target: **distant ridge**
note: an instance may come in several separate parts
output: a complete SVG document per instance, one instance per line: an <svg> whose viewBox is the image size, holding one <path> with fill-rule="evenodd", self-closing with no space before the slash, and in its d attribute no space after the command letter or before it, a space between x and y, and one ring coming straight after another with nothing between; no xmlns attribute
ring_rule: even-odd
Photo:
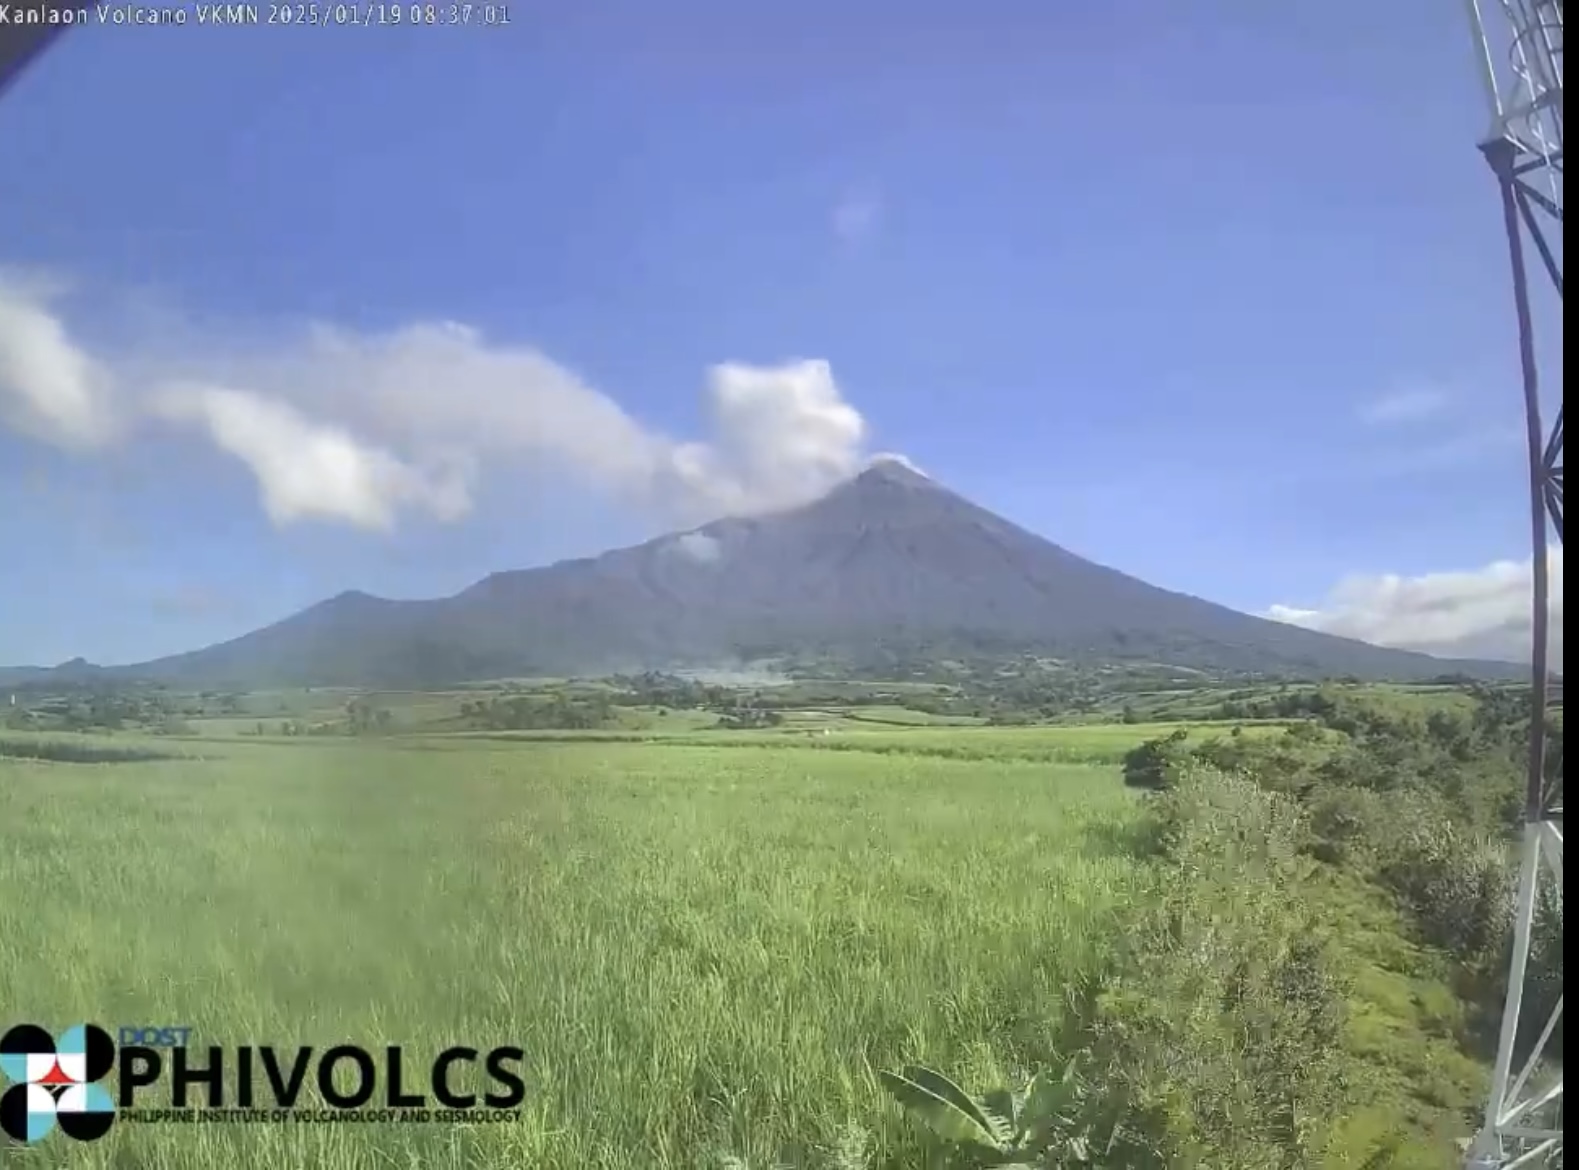
<svg viewBox="0 0 1579 1170"><path fill-rule="evenodd" d="M1523 668L1507 664L1450 660L1369 645L1251 616L1201 599L1162 589L1085 559L966 500L899 460L884 459L809 505L771 515L726 519L631 547L535 569L497 572L450 598L400 602L349 591L230 642L107 672L192 685L428 685L438 681L710 665L754 659L816 655L856 662L881 658L1040 653L1082 663L1155 662L1210 671L1309 677L1423 679L1456 672L1491 678L1522 678ZM105 670L77 660L47 673L82 676Z"/></svg>

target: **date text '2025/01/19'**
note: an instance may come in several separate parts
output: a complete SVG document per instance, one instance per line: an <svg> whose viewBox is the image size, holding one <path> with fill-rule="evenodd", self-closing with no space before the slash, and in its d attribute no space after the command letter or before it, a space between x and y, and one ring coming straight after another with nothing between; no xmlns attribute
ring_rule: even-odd
<svg viewBox="0 0 1579 1170"><path fill-rule="evenodd" d="M174 5L120 3L70 7L54 7L41 4L0 3L0 26L70 26L80 24L143 26L188 26L242 27L253 26L350 27L448 26L453 27L503 27L512 23L509 4L460 2L422 3L349 2L345 3L201 3Z"/></svg>

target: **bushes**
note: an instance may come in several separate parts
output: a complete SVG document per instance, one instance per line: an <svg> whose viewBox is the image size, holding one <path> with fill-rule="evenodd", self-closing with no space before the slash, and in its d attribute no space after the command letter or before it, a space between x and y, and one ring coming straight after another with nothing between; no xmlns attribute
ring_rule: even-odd
<svg viewBox="0 0 1579 1170"><path fill-rule="evenodd" d="M1293 877L1298 865L1297 848L1302 835L1302 819L1297 805L1285 796L1265 790L1252 779L1187 762L1172 770L1172 787L1154 798L1148 816L1157 827L1157 847L1174 869L1183 870L1183 875L1235 887L1241 885L1238 870L1246 868L1245 883L1259 877L1280 881Z"/></svg>
<svg viewBox="0 0 1579 1170"><path fill-rule="evenodd" d="M1412 916L1423 940L1444 950L1471 969L1493 965L1506 943L1511 917L1511 830L1516 824L1520 783L1517 748L1522 732L1516 707L1500 692L1484 701L1470 717L1441 712L1422 717L1369 707L1357 700L1312 693L1299 701L1317 719L1272 740L1217 740L1189 750L1177 736L1141 744L1126 761L1126 779L1147 788L1163 788L1194 761L1251 774L1262 788L1297 797L1308 816L1303 848L1321 861L1355 871L1391 891Z"/></svg>
<svg viewBox="0 0 1579 1170"><path fill-rule="evenodd" d="M1338 1063L1346 997L1318 932L1299 910L1297 887L1306 863L1299 855L1302 821L1295 803L1244 778L1194 766L1175 772L1172 789L1156 797L1150 811L1157 848L1156 899L1129 924L1118 971L1093 1003L1087 1040L1106 1092L1117 1094L1165 1166L1239 1169L1320 1166L1326 1126L1340 1108L1344 1087Z"/></svg>
<svg viewBox="0 0 1579 1170"><path fill-rule="evenodd" d="M1492 703L1471 718L1402 717L1320 695L1305 700L1315 718L1276 737L1243 736L1187 747L1183 730L1146 742L1123 761L1126 784L1150 790L1140 842L1152 860L1150 893L1119 928L1123 941L1111 971L1080 1003L1078 1035L1068 1042L1090 1056L1085 1067L1093 1085L1138 1134L1147 1155L1099 1161L1111 1169L1314 1170L1332 1159L1371 1155L1376 1166L1389 1164L1384 1148L1363 1149L1388 1138L1417 1141L1426 1123L1414 1121L1406 1103L1394 1115L1401 1133L1381 1133L1342 1124L1390 1075L1413 1087L1417 1070L1431 1066L1414 1050L1376 1065L1355 1056L1391 1019L1367 957L1330 951L1327 930L1363 949L1367 927L1347 924L1350 906L1362 906L1364 882L1379 907L1382 889L1403 909L1421 939L1452 957L1460 975L1459 992L1479 1007L1493 1029L1512 926L1511 794L1517 796L1520 727ZM1536 1030L1561 991L1562 902L1558 892L1540 907L1528 999ZM1326 899L1316 889L1359 893L1360 903ZM1347 1021L1351 991L1366 1006ZM1342 971L1351 969L1362 985L1351 990ZM1408 992L1410 976L1387 970Z"/></svg>
<svg viewBox="0 0 1579 1170"><path fill-rule="evenodd" d="M1443 801L1414 790L1388 796L1365 788L1335 786L1320 790L1311 798L1309 852L1322 861L1351 870L1389 890L1411 917L1423 941L1445 951L1469 971L1499 964L1512 924L1514 878L1507 841L1469 828L1453 817Z"/></svg>
<svg viewBox="0 0 1579 1170"><path fill-rule="evenodd" d="M1424 941L1441 948L1471 970L1500 960L1503 941L1511 934L1514 882L1507 847L1463 829L1444 817L1424 817L1396 824L1390 844L1382 849L1374 873L1397 896L1416 922Z"/></svg>
<svg viewBox="0 0 1579 1170"><path fill-rule="evenodd" d="M0 759L4 757L62 763L86 763L97 764L120 763L181 759L180 755L147 747L98 743L76 740L13 739L0 741Z"/></svg>
<svg viewBox="0 0 1579 1170"><path fill-rule="evenodd" d="M1500 693L1468 715L1405 715L1318 695L1307 701L1312 720L1275 738L1218 740L1187 749L1177 736L1137 747L1126 762L1126 780L1158 791L1150 803L1155 847L1165 853L1159 904L1149 925L1135 931L1126 991L1111 991L1097 1017L1113 1077L1148 1118L1149 1129L1172 1143L1167 1164L1303 1166L1319 1155L1321 1115L1335 1116L1343 1089L1336 1056L1344 996L1303 916L1296 882L1303 856L1359 877L1391 894L1421 940L1452 959L1459 989L1487 1038L1495 1035L1513 926L1514 850L1524 726L1516 704ZM1536 1030L1561 993L1562 899L1556 891L1538 907L1527 1002ZM1205 989L1213 983L1235 989L1214 1018Z"/></svg>
<svg viewBox="0 0 1579 1170"><path fill-rule="evenodd" d="M1344 786L1322 789L1309 800L1309 848L1313 855L1324 863L1363 870L1373 864L1375 851L1386 843L1378 840L1377 829L1387 823L1392 815L1387 799L1373 790Z"/></svg>
<svg viewBox="0 0 1579 1170"><path fill-rule="evenodd" d="M1186 744L1188 729L1180 727L1167 736L1148 740L1126 753L1123 762L1125 783L1130 786L1153 790L1163 789L1171 784L1173 771L1190 756Z"/></svg>
<svg viewBox="0 0 1579 1170"><path fill-rule="evenodd" d="M1313 719L1274 739L1213 740L1189 750L1175 737L1146 744L1132 752L1125 771L1150 788L1165 788L1200 763L1243 771L1262 788L1295 797L1304 813L1301 850L1322 862L1343 869L1387 891L1407 914L1419 939L1443 952L1457 968L1460 991L1479 1016L1482 1031L1493 1035L1505 992L1507 958L1512 944L1516 838L1522 790L1522 757L1528 722L1519 695L1503 690L1476 692L1476 707L1463 714L1440 710L1422 716L1371 707L1355 697L1310 693L1299 705ZM1550 1009L1561 989L1562 897L1558 891L1547 893L1537 910L1526 1002L1532 1017ZM1548 774L1560 778L1562 764L1560 712L1555 712ZM1156 811L1161 824L1178 817L1179 809L1162 802Z"/></svg>
<svg viewBox="0 0 1579 1170"><path fill-rule="evenodd" d="M1110 1170L1268 1170L1317 1170L1345 1098L1341 1047L1347 1000L1322 934L1301 907L1300 888L1312 863L1299 852L1305 829L1298 803L1242 777L1190 763L1168 772L1166 790L1152 797L1145 817L1152 889L1121 926L1122 943L1110 970L1076 997L1078 1022L1066 1044L1080 1054L1081 1079L1091 1086L1090 1111L1075 1108L1057 1129L1070 1144L1088 1144L1095 1164ZM921 1094L903 1086L902 1100L951 1141L982 1147L961 1122L939 1125L937 1093ZM1020 1164L1051 1167L1076 1164L1077 1158L1039 1147Z"/></svg>
<svg viewBox="0 0 1579 1170"><path fill-rule="evenodd" d="M1544 885L1535 909L1525 995L1526 1022L1532 1035L1525 1038L1531 1041L1562 997L1563 891L1550 885ZM1560 1025L1551 1035L1550 1050L1553 1059L1561 1063L1563 1055L1563 1029ZM1504 970L1499 968L1500 983L1496 988L1496 999L1500 1001L1506 982Z"/></svg>

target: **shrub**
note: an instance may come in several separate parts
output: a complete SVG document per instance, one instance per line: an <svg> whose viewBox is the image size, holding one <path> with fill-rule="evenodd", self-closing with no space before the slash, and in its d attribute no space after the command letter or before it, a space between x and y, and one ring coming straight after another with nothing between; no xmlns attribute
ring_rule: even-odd
<svg viewBox="0 0 1579 1170"><path fill-rule="evenodd" d="M1460 828L1447 818L1417 810L1414 815L1397 823L1389 845L1378 861L1377 873L1382 882L1396 894L1413 915L1425 941L1442 948L1472 970L1496 962L1511 927L1514 876L1509 865L1506 845Z"/></svg>
<svg viewBox="0 0 1579 1170"><path fill-rule="evenodd" d="M1326 863L1365 870L1374 866L1375 852L1396 823L1395 805L1373 790L1347 786L1334 786L1315 791L1309 803L1309 849L1314 856Z"/></svg>
<svg viewBox="0 0 1579 1170"><path fill-rule="evenodd" d="M80 763L101 764L139 762L180 759L180 755L151 748L128 745L105 744L76 740L22 740L0 740L0 759L5 757L61 763Z"/></svg>
<svg viewBox="0 0 1579 1170"><path fill-rule="evenodd" d="M1339 1111L1344 1088L1338 1065L1346 998L1320 937L1296 908L1303 826L1297 805L1282 795L1265 791L1252 780L1197 767L1176 771L1172 788L1153 801L1154 837L1162 853L1156 872L1157 900L1130 926L1119 972L1098 995L1088 1039L1105 1087L1119 1098L1168 1166L1242 1170L1320 1165L1325 1122Z"/></svg>
<svg viewBox="0 0 1579 1170"><path fill-rule="evenodd" d="M1188 729L1178 728L1169 735L1145 741L1127 753L1123 761L1125 784L1154 791L1171 786L1174 770L1190 756L1185 744L1188 736Z"/></svg>

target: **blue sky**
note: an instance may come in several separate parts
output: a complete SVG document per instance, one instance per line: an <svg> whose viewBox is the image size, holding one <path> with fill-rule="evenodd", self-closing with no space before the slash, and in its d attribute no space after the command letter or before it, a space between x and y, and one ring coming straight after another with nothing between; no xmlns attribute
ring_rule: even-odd
<svg viewBox="0 0 1579 1170"><path fill-rule="evenodd" d="M229 637L347 588L403 597L453 592L490 571L584 554L738 507L770 506L809 492L871 451L900 451L949 486L1080 553L1157 583L1259 613L1274 604L1312 610L1305 620L1399 644L1442 644L1507 618L1486 600L1486 572L1514 599L1524 537L1514 338L1495 188L1474 146L1486 123L1461 6L1441 0L1323 3L869 4L603 0L583 5L511 5L508 28L83 28L70 33L0 104L0 541L23 571L0 573L0 662L132 661ZM1451 632L1408 624L1445 591L1474 600Z"/></svg>

